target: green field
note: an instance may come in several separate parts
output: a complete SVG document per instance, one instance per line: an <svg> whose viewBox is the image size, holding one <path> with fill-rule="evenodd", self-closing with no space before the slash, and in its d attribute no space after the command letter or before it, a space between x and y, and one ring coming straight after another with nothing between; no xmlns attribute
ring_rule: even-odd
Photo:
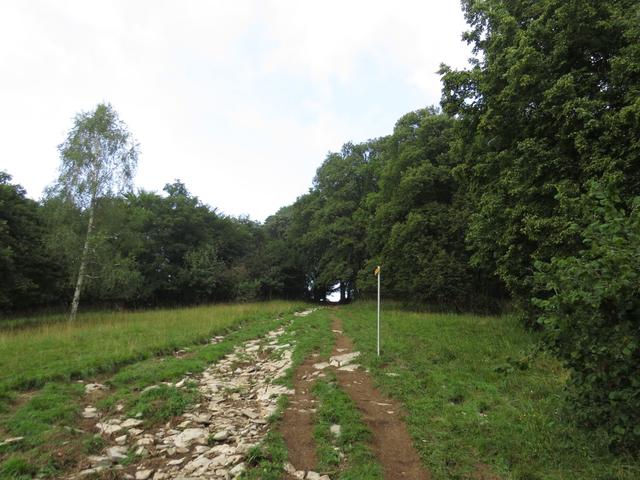
<svg viewBox="0 0 640 480"><path fill-rule="evenodd" d="M563 387L567 374L555 359L537 350L537 337L523 330L516 320L510 316L482 317L467 315L410 313L400 310L382 309L382 351L380 359L375 356L375 304L362 303L339 309L346 333L353 338L357 348L364 353L364 361L383 390L402 401L408 413L406 420L423 461L435 479L452 479L469 478L482 464L503 479L640 479L640 461L612 455L605 446L605 439L595 434L588 434L574 427L563 402Z"/></svg>
<svg viewBox="0 0 640 480"><path fill-rule="evenodd" d="M103 312L80 315L76 323L70 324L55 316L39 319L39 325L0 333L0 439L23 436L22 442L0 448L0 478L30 478L31 474L39 472L53 478L65 467L51 452L52 446L64 443L68 450L77 449L86 454L93 452L92 436L73 431L80 420L81 401L84 388L78 381L98 381L111 385L110 393L99 406L108 410L117 402L124 403L131 413L144 412L147 422L157 422L179 413L196 398L187 391L165 388L145 394L140 393L144 387L163 381L175 380L188 372L197 372L230 352L237 343L260 336L278 325L294 311L302 308L303 304L292 302L270 302L257 304L224 305L140 312ZM225 341L214 345L208 344L208 339L217 334L225 334ZM172 353L181 349L189 354L179 358Z"/></svg>
<svg viewBox="0 0 640 480"><path fill-rule="evenodd" d="M79 381L99 381L111 387L98 406L106 411L122 403L130 415L140 414L148 426L166 421L197 400L197 391L165 387L144 393L144 387L181 378L188 372L197 373L230 352L237 343L261 336L280 324L288 327L281 341L294 343L294 366L313 353L326 358L332 347L331 316L342 318L345 332L363 354L361 359L383 391L405 405L407 423L417 450L434 480L476 478L479 472L488 472L504 480L567 479L640 479L640 461L610 453L599 433L587 433L574 426L563 402L563 386L567 373L556 360L538 349L537 335L524 331L513 317L415 313L389 307L382 309L382 357L375 356L375 304L358 303L333 310L321 309L307 317L293 317L292 312L304 305L285 302L227 305L156 311L84 314L72 325L53 317L34 327L30 320L22 329L0 332L0 362L1 368L0 439L23 435L23 441L0 448L0 478L27 479L39 474L54 479L73 466L74 456L99 452L103 445L98 437L74 430L79 425L84 387ZM331 478L355 479L380 478L379 467L367 446L369 434L355 405L329 376L312 389L319 403L314 435L318 443L319 470L337 472ZM286 450L277 430L278 415L264 445L250 453L248 479L280 479ZM347 459L341 465L332 449L321 447L331 438L327 430L332 423L342 424L346 435L340 442ZM225 340L215 345L206 342L212 335L225 333ZM187 355L172 355L181 348Z"/></svg>

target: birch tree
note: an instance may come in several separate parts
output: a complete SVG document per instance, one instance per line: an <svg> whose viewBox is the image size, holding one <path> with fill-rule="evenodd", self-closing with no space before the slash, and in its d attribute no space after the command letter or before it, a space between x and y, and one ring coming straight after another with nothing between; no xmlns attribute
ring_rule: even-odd
<svg viewBox="0 0 640 480"><path fill-rule="evenodd" d="M121 194L132 190L132 181L138 158L138 145L132 137L126 125L119 118L116 112L110 104L100 104L92 111L79 113L74 120L74 124L63 143L58 147L61 159L58 187L63 194L88 215L87 227L69 318L70 322L76 319L83 283L85 276L94 226L94 214L97 200L102 197Z"/></svg>

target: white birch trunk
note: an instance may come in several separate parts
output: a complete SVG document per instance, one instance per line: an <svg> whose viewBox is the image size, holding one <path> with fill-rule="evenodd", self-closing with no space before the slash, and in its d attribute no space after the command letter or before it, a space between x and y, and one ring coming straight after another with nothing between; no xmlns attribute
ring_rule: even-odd
<svg viewBox="0 0 640 480"><path fill-rule="evenodd" d="M80 264L76 285L73 298L69 317L69 321L75 321L79 304L80 296L84 278L88 256L90 238L92 233L94 217L94 212L93 201L89 209L89 219L85 241Z"/></svg>

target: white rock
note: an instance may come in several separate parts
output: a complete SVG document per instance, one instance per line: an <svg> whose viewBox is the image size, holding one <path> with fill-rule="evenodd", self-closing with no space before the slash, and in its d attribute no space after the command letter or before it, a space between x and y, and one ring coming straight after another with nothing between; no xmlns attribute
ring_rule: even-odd
<svg viewBox="0 0 640 480"><path fill-rule="evenodd" d="M122 430L121 426L117 424L103 423L97 423L96 426L100 432L106 435L111 435L121 431Z"/></svg>
<svg viewBox="0 0 640 480"><path fill-rule="evenodd" d="M94 468L83 470L77 474L81 477L96 475L105 470L105 467L98 467Z"/></svg>
<svg viewBox="0 0 640 480"><path fill-rule="evenodd" d="M200 428L188 428L174 438L174 445L179 448L186 448L194 442L202 444L206 444L208 434L207 430Z"/></svg>
<svg viewBox="0 0 640 480"><path fill-rule="evenodd" d="M148 480L151 476L153 474L154 470L149 469L146 469L142 470L138 470L135 474L135 479L138 480Z"/></svg>
<svg viewBox="0 0 640 480"><path fill-rule="evenodd" d="M122 427L127 429L140 426L143 422L142 420L131 418L129 418L120 424Z"/></svg>
<svg viewBox="0 0 640 480"><path fill-rule="evenodd" d="M116 462L123 459L127 457L127 448L122 446L112 446L114 447L109 447L107 450L107 454L108 456L112 461Z"/></svg>
<svg viewBox="0 0 640 480"><path fill-rule="evenodd" d="M354 363L339 367L338 370L343 371L352 372L356 370L361 366L359 365Z"/></svg>
<svg viewBox="0 0 640 480"><path fill-rule="evenodd" d="M320 480L321 477L320 474L314 471L308 471L305 477L306 480Z"/></svg>
<svg viewBox="0 0 640 480"><path fill-rule="evenodd" d="M235 478L236 477L240 475L245 469L245 464L243 463L239 463L239 464L232 468L229 472L230 475Z"/></svg>
<svg viewBox="0 0 640 480"><path fill-rule="evenodd" d="M337 424L333 424L330 428L330 432L333 436L337 438L340 437L341 433L341 426Z"/></svg>
<svg viewBox="0 0 640 480"><path fill-rule="evenodd" d="M355 352L347 353L330 357L330 363L337 363L337 366L343 366L348 364L352 362L356 358L361 354L357 351Z"/></svg>
<svg viewBox="0 0 640 480"><path fill-rule="evenodd" d="M11 437L13 438L8 438L6 439L2 442L0 442L0 446L3 446L13 444L21 441L25 438L23 437Z"/></svg>
<svg viewBox="0 0 640 480"><path fill-rule="evenodd" d="M85 393L87 394L100 390L106 390L109 388L108 387L102 384L96 383L90 383L85 385Z"/></svg>
<svg viewBox="0 0 640 480"><path fill-rule="evenodd" d="M92 467L107 467L111 465L112 463L111 459L107 456L101 456L94 455L87 457L87 459Z"/></svg>
<svg viewBox="0 0 640 480"><path fill-rule="evenodd" d="M226 440L229 436L229 432L227 430L223 430L214 434L213 439L216 441L222 441Z"/></svg>
<svg viewBox="0 0 640 480"><path fill-rule="evenodd" d="M98 412L96 408L88 406L87 408L86 406L82 413L83 418L88 418L86 419L95 418L98 416Z"/></svg>
<svg viewBox="0 0 640 480"><path fill-rule="evenodd" d="M327 362L321 362L313 365L314 368L318 370L322 370L330 366L331 365Z"/></svg>
<svg viewBox="0 0 640 480"><path fill-rule="evenodd" d="M161 387L157 385L152 385L144 388L141 392L143 394L147 392L153 390L158 389Z"/></svg>

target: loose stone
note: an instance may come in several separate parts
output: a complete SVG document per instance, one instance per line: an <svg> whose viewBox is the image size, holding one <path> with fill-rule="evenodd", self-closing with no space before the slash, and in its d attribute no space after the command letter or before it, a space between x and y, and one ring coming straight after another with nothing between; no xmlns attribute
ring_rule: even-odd
<svg viewBox="0 0 640 480"><path fill-rule="evenodd" d="M147 480L150 478L154 471L150 469L143 469L145 470L140 470L136 472L135 477L136 480Z"/></svg>

